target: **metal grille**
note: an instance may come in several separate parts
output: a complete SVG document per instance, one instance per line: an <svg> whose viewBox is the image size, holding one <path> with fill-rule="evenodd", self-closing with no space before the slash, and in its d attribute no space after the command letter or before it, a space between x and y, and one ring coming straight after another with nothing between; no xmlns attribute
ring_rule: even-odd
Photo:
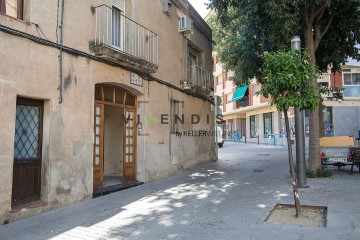
<svg viewBox="0 0 360 240"><path fill-rule="evenodd" d="M95 27L95 42L94 46L104 46L111 47L112 51L117 51L139 59L144 60L152 64L157 65L158 63L158 38L157 34L129 18L124 15L124 13L116 8L111 8L105 5L96 6Z"/></svg>
<svg viewBox="0 0 360 240"><path fill-rule="evenodd" d="M40 131L39 133L40 119L40 108L35 106L17 105L16 110L15 140L14 155L15 160L35 159L39 157L39 139Z"/></svg>

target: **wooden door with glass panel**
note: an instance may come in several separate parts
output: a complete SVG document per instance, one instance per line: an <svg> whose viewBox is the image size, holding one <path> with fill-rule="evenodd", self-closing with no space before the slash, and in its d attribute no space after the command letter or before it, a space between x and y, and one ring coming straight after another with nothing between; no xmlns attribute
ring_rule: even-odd
<svg viewBox="0 0 360 240"><path fill-rule="evenodd" d="M101 188L103 185L103 158L104 160L103 153L103 145L104 113L104 104L95 103L94 130L94 134L93 167L93 179L94 189Z"/></svg>
<svg viewBox="0 0 360 240"><path fill-rule="evenodd" d="M125 181L135 181L136 179L136 120L135 109L127 108L125 108L125 120L124 124L125 126L124 143L123 172L123 176Z"/></svg>
<svg viewBox="0 0 360 240"><path fill-rule="evenodd" d="M17 98L14 147L13 181L12 192L12 203L13 205L25 203L41 199L40 198L41 186L41 175L42 153L42 143L43 109L43 101L21 98Z"/></svg>

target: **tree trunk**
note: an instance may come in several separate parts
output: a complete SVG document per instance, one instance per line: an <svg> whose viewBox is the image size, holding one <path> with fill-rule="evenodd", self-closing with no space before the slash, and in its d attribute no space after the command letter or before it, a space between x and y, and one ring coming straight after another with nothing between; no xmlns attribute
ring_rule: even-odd
<svg viewBox="0 0 360 240"><path fill-rule="evenodd" d="M296 178L296 174L295 172L293 159L292 148L291 139L289 121L287 111L284 107L283 111L285 120L286 131L288 150L288 154L290 169L292 184L294 201L295 205L296 213L296 217L302 216L301 215L301 209L300 196L298 190L297 182Z"/></svg>
<svg viewBox="0 0 360 240"><path fill-rule="evenodd" d="M319 133L319 137L324 137L325 135L324 119L323 112L324 108L325 110L325 105L323 104L323 100L324 99L320 98L319 107L319 128L320 132Z"/></svg>
<svg viewBox="0 0 360 240"><path fill-rule="evenodd" d="M310 170L315 171L321 166L319 137L319 108L309 113L309 132L310 130L309 139L309 166ZM313 35L313 28L311 23L307 23L304 33L305 39L305 47L309 54L310 58L310 62L314 68L316 67L315 46ZM318 82L316 76L311 81L311 85L313 85L320 97ZM318 100L318 105L320 104L320 100Z"/></svg>

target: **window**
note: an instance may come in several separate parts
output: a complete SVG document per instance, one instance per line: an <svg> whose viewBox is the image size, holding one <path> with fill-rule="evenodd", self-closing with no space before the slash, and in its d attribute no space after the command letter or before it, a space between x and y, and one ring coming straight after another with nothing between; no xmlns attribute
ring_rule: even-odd
<svg viewBox="0 0 360 240"><path fill-rule="evenodd" d="M188 54L186 70L187 72L187 79L191 81L194 84L199 86L204 87L202 84L205 79L203 75L202 74L202 67L201 65L202 61L201 52L196 49L191 45L189 43L188 48Z"/></svg>
<svg viewBox="0 0 360 240"><path fill-rule="evenodd" d="M249 98L248 96L244 96L242 99L238 100L236 100L236 109L238 109L242 107L246 107L249 106Z"/></svg>
<svg viewBox="0 0 360 240"><path fill-rule="evenodd" d="M113 0L112 15L112 45L122 50L124 49L124 37L125 33L124 32L125 25L124 24L125 20L123 15L125 10L125 5L124 0Z"/></svg>
<svg viewBox="0 0 360 240"><path fill-rule="evenodd" d="M258 132L259 128L258 130L258 116L256 115L252 115L254 116L250 116L250 138L257 138L259 133Z"/></svg>
<svg viewBox="0 0 360 240"><path fill-rule="evenodd" d="M323 120L324 124L325 136L334 136L333 121L333 116L332 107L325 107L323 111Z"/></svg>
<svg viewBox="0 0 360 240"><path fill-rule="evenodd" d="M228 95L227 93L226 100L227 98L227 103L231 103L233 96L232 92L231 94L230 92Z"/></svg>
<svg viewBox="0 0 360 240"><path fill-rule="evenodd" d="M329 83L325 82L319 82L319 86L322 87L329 87Z"/></svg>
<svg viewBox="0 0 360 240"><path fill-rule="evenodd" d="M324 87L329 87L330 85L330 75L328 74L324 74L322 75L319 77L318 77L317 81L319 84L319 86Z"/></svg>
<svg viewBox="0 0 360 240"><path fill-rule="evenodd" d="M221 75L220 74L217 78L216 76L218 85L222 84L223 82L223 76Z"/></svg>
<svg viewBox="0 0 360 240"><path fill-rule="evenodd" d="M360 73L344 73L344 85L360 85Z"/></svg>
<svg viewBox="0 0 360 240"><path fill-rule="evenodd" d="M23 0L0 0L0 13L2 13L12 17L17 18L22 20L23 18Z"/></svg>
<svg viewBox="0 0 360 240"><path fill-rule="evenodd" d="M360 96L360 72L359 74L356 70L358 69L343 69L343 79L344 93L344 97L346 97L355 98L353 97L359 98Z"/></svg>
<svg viewBox="0 0 360 240"><path fill-rule="evenodd" d="M266 138L268 134L272 134L273 133L272 120L272 113L266 113L263 115L264 121L264 134Z"/></svg>

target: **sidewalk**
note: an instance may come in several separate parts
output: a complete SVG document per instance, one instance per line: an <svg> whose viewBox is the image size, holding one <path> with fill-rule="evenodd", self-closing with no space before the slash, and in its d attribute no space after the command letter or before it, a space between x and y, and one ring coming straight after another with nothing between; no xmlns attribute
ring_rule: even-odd
<svg viewBox="0 0 360 240"><path fill-rule="evenodd" d="M328 214L327 227L323 228L270 223L264 221L276 203L293 203L288 168L286 147L259 146L248 144L226 143L219 153L221 158L218 162L202 165L172 177L94 199L61 209L16 222L0 227L0 239L147 239L238 239L245 240L282 239L286 240L299 239L360 239L360 194L359 190L360 176L358 172L350 175L349 169L339 170L334 167L334 176L327 179L308 179L309 189L301 189L300 194L303 205L328 205Z"/></svg>

